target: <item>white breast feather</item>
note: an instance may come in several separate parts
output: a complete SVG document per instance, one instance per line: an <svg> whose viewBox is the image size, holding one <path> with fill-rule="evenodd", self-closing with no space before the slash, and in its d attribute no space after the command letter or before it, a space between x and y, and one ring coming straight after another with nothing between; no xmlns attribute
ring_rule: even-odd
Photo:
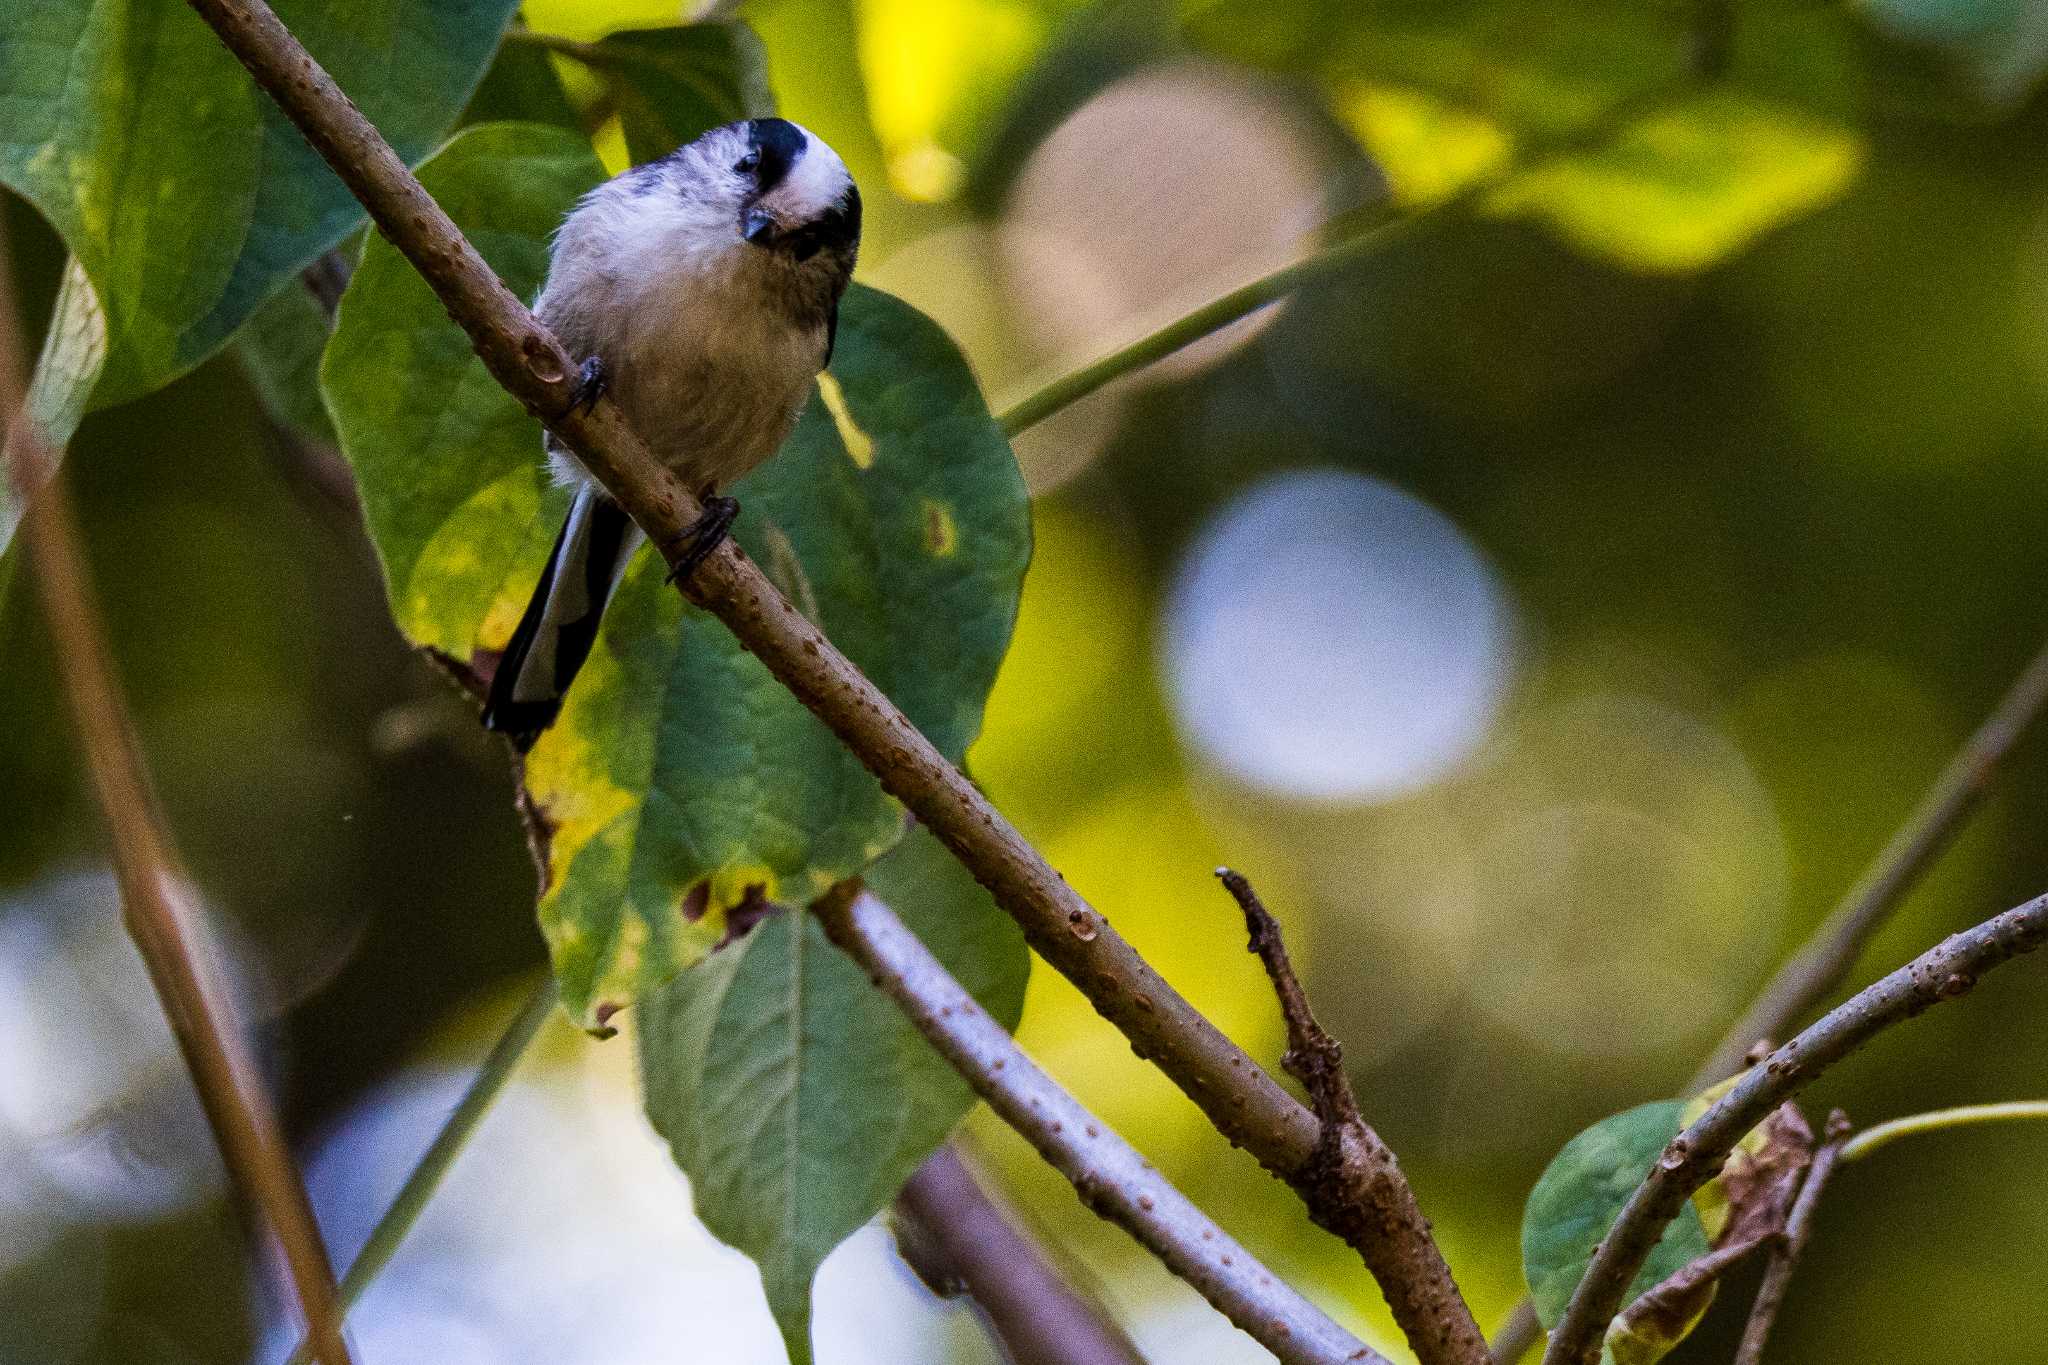
<svg viewBox="0 0 2048 1365"><path fill-rule="evenodd" d="M660 459L698 489L728 486L780 447L804 401L822 358L823 336L791 326L781 313L763 307L759 272L772 268L763 253L740 240L730 214L693 204L659 186L643 193L606 185L573 213L558 234L548 284L536 308L576 355L596 353L605 359L611 395ZM556 472L567 481L584 482L589 476L564 451L554 450Z"/></svg>

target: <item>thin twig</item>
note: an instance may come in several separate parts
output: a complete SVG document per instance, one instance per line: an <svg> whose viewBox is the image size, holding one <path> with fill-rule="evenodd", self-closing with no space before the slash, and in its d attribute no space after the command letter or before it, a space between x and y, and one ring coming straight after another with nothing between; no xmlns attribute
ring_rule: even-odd
<svg viewBox="0 0 2048 1365"><path fill-rule="evenodd" d="M1542 1330L1532 1299L1525 1296L1515 1307L1493 1336L1488 1346L1494 1365L1515 1365L1535 1343Z"/></svg>
<svg viewBox="0 0 2048 1365"><path fill-rule="evenodd" d="M1693 0L1693 15L1689 35L1689 64L1693 72L1704 80L1724 76L1734 57L1736 16L1734 0Z"/></svg>
<svg viewBox="0 0 2048 1365"><path fill-rule="evenodd" d="M1003 411L998 420L1007 434L1015 436L1123 376L1148 366L1301 289L1335 277L1397 245L1459 218L1509 181L1605 141L1640 118L1697 87L1698 78L1690 73L1678 81L1621 99L1586 126L1549 141L1528 155L1510 156L1445 197L1369 226L1228 292L1084 366L1059 376Z"/></svg>
<svg viewBox="0 0 2048 1365"><path fill-rule="evenodd" d="M1030 944L1196 1103L1226 1138L1249 1149L1266 1167L1291 1180L1315 1153L1316 1119L1151 968L873 684L779 593L735 545L726 541L678 589L719 618L977 878L1021 925ZM577 367L552 335L514 298L373 128L260 0L189 0L366 207L379 228L432 286L497 380L560 437L673 564L701 507L690 491L648 451L610 400L579 410L573 392ZM1448 1269L1431 1247L1433 1290L1457 1293ZM1381 1285L1391 1296L1411 1292L1404 1285ZM1424 1355L1425 1365L1451 1365L1442 1358Z"/></svg>
<svg viewBox="0 0 2048 1365"><path fill-rule="evenodd" d="M558 997L556 978L549 970L511 1018L444 1123L379 1220L340 1282L341 1311L351 1310L399 1249L457 1158L479 1126L556 1005ZM310 1343L302 1343L289 1358L288 1365L310 1365Z"/></svg>
<svg viewBox="0 0 2048 1365"><path fill-rule="evenodd" d="M1869 1127L1847 1142L1840 1157L1845 1162L1854 1162L1901 1137L1979 1124L2024 1120L2048 1119L2048 1099L1962 1106L1906 1116Z"/></svg>
<svg viewBox="0 0 2048 1365"><path fill-rule="evenodd" d="M1792 1274L1811 1235L1814 1213L1826 1184L1843 1150L1851 1125L1840 1109L1832 1112L1825 1126L1823 1144L1818 1148L1787 1221L1784 1236L1774 1250L1753 1304L1734 1365L1759 1365L1765 1345L1783 1301Z"/></svg>
<svg viewBox="0 0 2048 1365"><path fill-rule="evenodd" d="M1633 1334L1655 1325L1663 1341L1674 1341L1682 1334L1687 1323L1705 1308L1699 1297L1706 1287L1762 1250L1775 1244L1781 1234L1763 1231L1712 1250L1690 1262L1631 1302L1619 1320L1622 1327Z"/></svg>
<svg viewBox="0 0 2048 1365"><path fill-rule="evenodd" d="M1333 1141L1333 1131L1347 1122L1363 1122L1342 1061L1342 1046L1316 1019L1290 960L1280 928L1245 876L1227 867L1218 867L1214 874L1237 902L1245 918L1249 950L1261 959L1281 1007L1288 1043L1281 1065L1306 1088L1321 1126L1320 1141L1326 1145Z"/></svg>
<svg viewBox="0 0 2048 1365"><path fill-rule="evenodd" d="M2048 644L2044 644L2024 668L1992 712L1953 756L1912 813L1801 949L1778 971L1691 1081L1689 1092L1705 1088L1738 1070L1747 1051L1758 1039L1781 1036L1842 981L1868 942L1981 804L2000 763L2048 704Z"/></svg>
<svg viewBox="0 0 2048 1365"><path fill-rule="evenodd" d="M1130 1146L1058 1086L971 997L887 906L849 882L812 906L830 940L860 965L991 1108L1071 1182L1086 1208L1126 1229L1168 1268L1283 1362L1386 1361L1329 1319L1225 1233L1160 1175Z"/></svg>
<svg viewBox="0 0 2048 1365"><path fill-rule="evenodd" d="M1954 754L1913 811L1800 949L1784 963L1689 1081L1684 1093L1696 1093L1741 1069L1757 1040L1780 1036L1840 984L1866 945L1980 807L2002 762L2048 705L2048 642L2028 662L1989 715ZM1531 1301L1524 1299L1493 1337L1492 1351L1500 1365L1515 1365L1541 1331Z"/></svg>
<svg viewBox="0 0 2048 1365"><path fill-rule="evenodd" d="M936 1292L969 1295L1013 1365L1146 1365L1101 1304L1054 1266L1045 1249L1019 1225L1014 1211L1003 1208L951 1143L931 1156L908 1181L897 1198L898 1244L906 1259Z"/></svg>
<svg viewBox="0 0 2048 1365"><path fill-rule="evenodd" d="M364 538L364 511L353 469L334 446L312 438L265 402L265 448L290 488L330 531L345 535L357 552L374 554ZM353 274L353 264L340 249L329 250L300 272L299 284L318 307L331 334L341 298ZM257 368L244 357L244 373L261 393L266 388Z"/></svg>
<svg viewBox="0 0 2048 1365"><path fill-rule="evenodd" d="M1671 1143L1643 1183L1633 1193L1595 1253L1551 1339L1544 1365L1589 1365L1598 1358L1601 1340L1628 1286L1667 1225L1693 1193L1717 1173L1735 1144L1773 1109L1881 1031L1972 989L1983 972L2048 942L2048 896L2042 896L1951 937L1843 1003L1757 1065Z"/></svg>
<svg viewBox="0 0 2048 1365"><path fill-rule="evenodd" d="M1389 1288L1388 1301L1406 1337L1424 1358L1485 1361L1488 1350L1475 1320L1454 1287L1436 1279L1429 1264L1439 1258L1431 1230L1391 1150L1363 1118L1343 1065L1341 1045L1318 1023L1292 965L1279 927L1244 875L1225 867L1215 873L1243 911L1252 951L1261 959L1280 1003L1289 1043L1281 1063L1307 1090L1320 1127L1315 1153L1296 1178L1314 1222L1361 1249L1375 1278Z"/></svg>
<svg viewBox="0 0 2048 1365"><path fill-rule="evenodd" d="M342 1334L333 1273L304 1188L229 994L222 986L183 867L155 798L125 699L120 692L65 483L56 475L56 460L23 406L23 348L11 285L11 265L4 229L0 227L0 421L8 428L9 477L28 513L22 527L59 674L100 809L108 825L125 923L152 980L252 1229L270 1228L282 1252L291 1297L327 1365L350 1365Z"/></svg>

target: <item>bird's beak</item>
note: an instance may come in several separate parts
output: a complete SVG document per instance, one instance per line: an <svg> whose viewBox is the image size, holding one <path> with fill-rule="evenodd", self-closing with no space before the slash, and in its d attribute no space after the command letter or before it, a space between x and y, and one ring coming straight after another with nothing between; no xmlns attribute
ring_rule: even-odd
<svg viewBox="0 0 2048 1365"><path fill-rule="evenodd" d="M779 234L779 225L772 215L760 209L749 210L743 217L741 225L743 238L749 243L763 248L774 246Z"/></svg>

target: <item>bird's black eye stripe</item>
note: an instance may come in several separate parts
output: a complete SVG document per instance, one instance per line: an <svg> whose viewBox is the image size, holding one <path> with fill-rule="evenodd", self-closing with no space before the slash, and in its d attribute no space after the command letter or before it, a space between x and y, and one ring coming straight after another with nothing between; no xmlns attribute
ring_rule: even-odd
<svg viewBox="0 0 2048 1365"><path fill-rule="evenodd" d="M795 124L780 118L767 117L749 120L746 126L750 149L748 156L758 156L757 181L760 192L765 194L781 183L793 165L804 153L806 142L805 134Z"/></svg>

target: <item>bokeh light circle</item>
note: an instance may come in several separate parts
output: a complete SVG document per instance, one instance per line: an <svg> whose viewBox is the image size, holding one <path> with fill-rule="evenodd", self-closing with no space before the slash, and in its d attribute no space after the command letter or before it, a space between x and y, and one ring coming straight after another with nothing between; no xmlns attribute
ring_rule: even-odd
<svg viewBox="0 0 2048 1365"><path fill-rule="evenodd" d="M1010 280L1024 319L1053 355L1075 360L1101 353L1235 286L1298 259L1321 215L1328 156L1303 111L1279 89L1217 65L1184 61L1148 68L1111 85L1066 119L1034 152L1020 172L1008 201L1002 235ZM1148 372L1154 377L1182 374L1209 364L1255 333L1272 309L1205 338Z"/></svg>
<svg viewBox="0 0 2048 1365"><path fill-rule="evenodd" d="M365 1359L474 1361L508 1365L611 1365L615 1362L697 1360L728 1365L774 1365L787 1359L750 1260L716 1241L693 1214L689 1185L640 1111L630 1038L600 1048L565 1037L567 1025L558 1018L504 1091L385 1272L366 1290L349 1323ZM454 1065L424 1064L404 1071L363 1098L321 1136L307 1169L308 1192L338 1261L360 1252L385 1206L463 1091L469 1072ZM935 1298L898 1263L888 1233L872 1223L834 1251L820 1269L813 1296L818 1365L880 1365L946 1358L945 1346L967 1309ZM257 1360L282 1360L297 1332L297 1323L272 1313Z"/></svg>
<svg viewBox="0 0 2048 1365"><path fill-rule="evenodd" d="M1272 478L1225 507L1201 533L1176 572L1166 610L1163 669L1173 711L1186 741L1227 775L1276 796L1325 801L1378 801L1411 792L1452 770L1481 744L1497 717L1513 671L1513 616L1493 568L1453 523L1421 500L1378 480L1340 470L1296 471Z"/></svg>
<svg viewBox="0 0 2048 1365"><path fill-rule="evenodd" d="M1502 760L1502 788L1518 795L1502 803L1477 844L1484 941L1516 943L1515 953L1484 955L1472 962L1471 999L1498 1024L1551 1052L1617 1060L1687 1051L1726 1024L1768 964L1784 912L1788 874L1782 829L1770 798L1739 749L1713 727L1671 706L1641 696L1593 694L1547 708L1518 728L1512 757Z"/></svg>
<svg viewBox="0 0 2048 1365"><path fill-rule="evenodd" d="M112 874L96 871L59 875L0 905L0 1038L0 1129L34 1155L40 1179L61 1192L74 1212L117 1221L165 1217L213 1195L223 1179L219 1158L164 1014L141 961L123 928ZM250 1000L245 958L218 934L224 926L209 917L213 948L236 1008L247 1014Z"/></svg>

